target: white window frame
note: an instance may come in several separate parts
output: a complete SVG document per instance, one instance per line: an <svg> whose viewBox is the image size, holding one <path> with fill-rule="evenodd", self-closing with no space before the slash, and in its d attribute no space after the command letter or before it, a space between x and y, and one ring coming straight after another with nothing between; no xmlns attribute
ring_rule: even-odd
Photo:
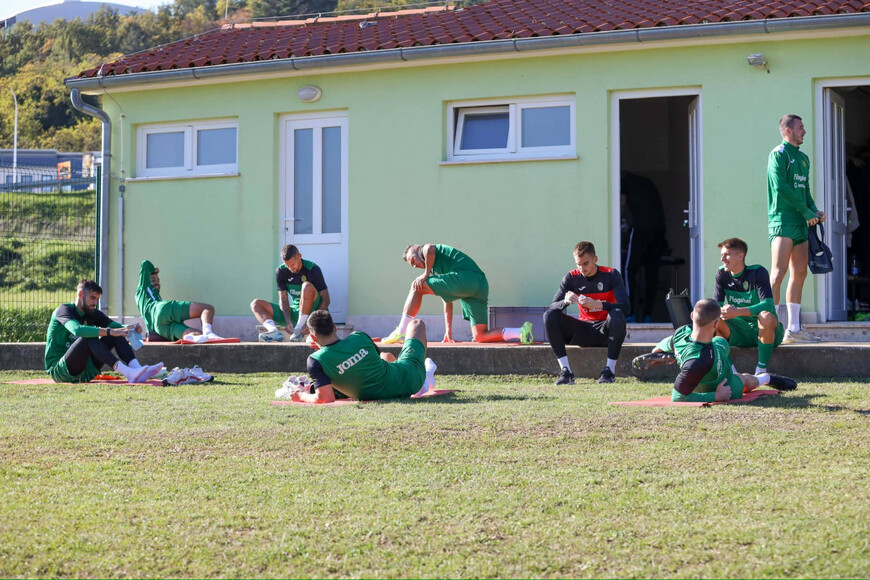
<svg viewBox="0 0 870 580"><path fill-rule="evenodd" d="M198 122L157 124L140 126L137 131L137 177L152 178L167 178L180 177L234 175L238 173L238 147L239 141L238 122L234 120L215 120ZM201 165L196 164L197 154L197 135L199 131L213 129L236 129L235 155L236 163ZM184 133L183 165L174 167L147 168L147 139L149 135L163 133L178 133Z"/></svg>
<svg viewBox="0 0 870 580"><path fill-rule="evenodd" d="M572 95L555 95L555 96L502 99L490 99L447 103L447 162L477 162L545 159L576 158L576 97ZM569 144L556 146L522 147L522 112L527 109L554 107L569 107ZM461 144L466 116L472 113L493 113L507 111L509 115L509 126L506 148L469 150L461 150Z"/></svg>

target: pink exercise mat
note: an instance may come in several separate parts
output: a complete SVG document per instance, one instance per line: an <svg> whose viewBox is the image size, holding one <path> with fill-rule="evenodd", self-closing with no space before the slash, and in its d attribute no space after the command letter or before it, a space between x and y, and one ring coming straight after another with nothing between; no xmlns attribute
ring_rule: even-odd
<svg viewBox="0 0 870 580"><path fill-rule="evenodd" d="M338 406L351 404L377 402L375 401L361 401L353 399L340 399L330 403L315 403L299 402L287 400L280 400L272 401L270 404L274 406L308 406L317 407ZM419 397L413 395L410 399L422 399L433 398L457 392L456 390L443 389L432 391Z"/></svg>
<svg viewBox="0 0 870 580"><path fill-rule="evenodd" d="M4 384L27 385L53 385L57 384L68 385L79 384L102 385L139 385L162 386L162 380L152 379L143 383L127 383L126 380L94 380L88 383L55 383L51 378L39 378L37 379L30 379L4 382Z"/></svg>

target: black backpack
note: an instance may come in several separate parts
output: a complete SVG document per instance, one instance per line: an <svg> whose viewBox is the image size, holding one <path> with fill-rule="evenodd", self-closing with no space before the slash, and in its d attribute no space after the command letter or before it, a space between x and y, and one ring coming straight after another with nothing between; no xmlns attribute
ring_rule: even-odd
<svg viewBox="0 0 870 580"><path fill-rule="evenodd" d="M832 253L830 249L822 240L824 237L824 228L820 221L816 226L809 228L809 269L814 274L827 274L834 270Z"/></svg>

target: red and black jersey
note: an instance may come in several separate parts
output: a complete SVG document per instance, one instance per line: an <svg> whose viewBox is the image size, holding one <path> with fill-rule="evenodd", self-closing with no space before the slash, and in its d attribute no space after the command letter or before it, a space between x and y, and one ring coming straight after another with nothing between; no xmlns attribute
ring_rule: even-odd
<svg viewBox="0 0 870 580"><path fill-rule="evenodd" d="M569 272L563 279L551 307L565 309L564 297L568 291L583 295L603 303L603 309L599 311L592 311L580 306L579 320L600 321L607 319L607 312L614 309L622 310L627 316L630 311L629 298L624 285L623 279L618 271L610 267L599 266L596 274L588 278L582 275L579 269Z"/></svg>

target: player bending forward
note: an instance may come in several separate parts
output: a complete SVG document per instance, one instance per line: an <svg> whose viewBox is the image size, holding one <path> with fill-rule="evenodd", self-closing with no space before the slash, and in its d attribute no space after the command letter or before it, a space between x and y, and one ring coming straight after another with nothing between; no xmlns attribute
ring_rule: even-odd
<svg viewBox="0 0 870 580"><path fill-rule="evenodd" d="M674 335L663 340L654 348L653 352L636 358L632 363L637 370L646 370L658 364L671 362L674 356L681 369L673 385L672 402L705 402L724 401L742 398L743 394L767 384L782 392L796 389L797 384L792 378L766 373L759 375L735 373L730 357L730 346L723 337L714 337L721 312L719 304L715 299L701 299L695 306L691 314L693 323L679 328Z"/></svg>
<svg viewBox="0 0 870 580"><path fill-rule="evenodd" d="M336 400L335 390L348 397L359 400L372 400L410 397L415 394L424 394L435 387L434 373L436 368L433 362L425 357L427 343L424 322L412 321L407 327L407 338L398 358L389 353L380 353L371 338L363 332L354 332L344 339L339 339L331 316L327 311L319 310L311 314L307 322L310 333L319 348L308 357L307 367L311 382L310 391L293 393L292 400L314 403L328 403Z"/></svg>

